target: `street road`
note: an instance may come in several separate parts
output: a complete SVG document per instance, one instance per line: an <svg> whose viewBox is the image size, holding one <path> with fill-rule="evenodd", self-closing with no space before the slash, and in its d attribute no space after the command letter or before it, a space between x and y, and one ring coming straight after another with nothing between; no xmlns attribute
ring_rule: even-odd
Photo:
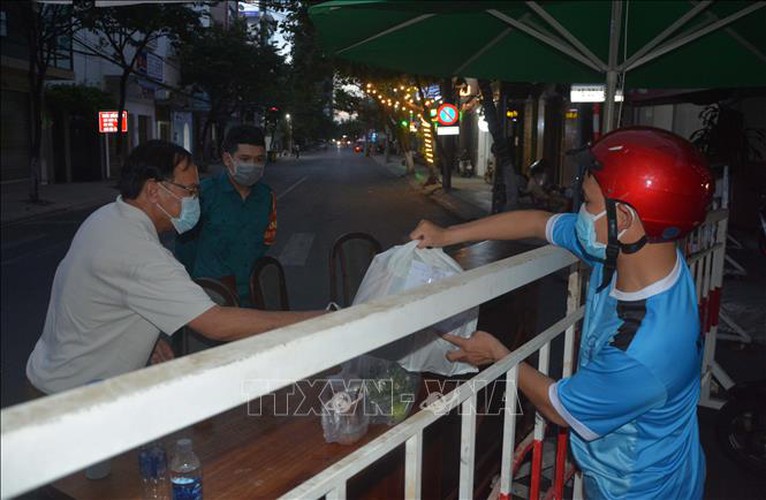
<svg viewBox="0 0 766 500"><path fill-rule="evenodd" d="M407 181L367 158L348 149L337 150L332 148L326 152L309 152L298 159L281 159L267 168L264 181L272 187L278 198L278 222L277 241L268 253L284 264L291 309L324 308L329 300L329 279L328 262L331 245L340 234L355 231L368 232L377 238L385 249L408 240L407 235L422 217L443 224L460 222L454 216L412 189ZM64 256L79 225L97 206L88 209L54 214L4 228L1 248L2 288L0 316L2 407L20 402L26 360L42 330L53 278L57 265ZM172 233L162 238L166 245L172 246Z"/></svg>

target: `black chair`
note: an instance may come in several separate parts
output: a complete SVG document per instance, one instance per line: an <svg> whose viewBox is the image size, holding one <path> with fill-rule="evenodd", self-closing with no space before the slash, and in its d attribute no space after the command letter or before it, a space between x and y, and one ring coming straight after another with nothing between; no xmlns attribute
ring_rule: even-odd
<svg viewBox="0 0 766 500"><path fill-rule="evenodd" d="M210 296L210 298L219 305L229 307L239 307L239 302L236 291L222 281L218 279L204 277L200 277L193 280Z"/></svg>
<svg viewBox="0 0 766 500"><path fill-rule="evenodd" d="M250 282L250 295L253 306L258 309L264 310L289 311L289 303L286 283L284 271L279 261L273 257L267 256L263 256L257 260L251 273Z"/></svg>
<svg viewBox="0 0 766 500"><path fill-rule="evenodd" d="M330 300L343 307L350 306L369 266L375 255L381 252L381 244L370 234L359 232L352 232L340 236L334 243L331 250L329 263L330 283Z"/></svg>
<svg viewBox="0 0 766 500"><path fill-rule="evenodd" d="M239 307L239 301L235 290L233 290L222 281L214 278L201 277L194 280L208 295L217 305L229 307ZM181 349L181 355L189 354L217 346L222 344L223 342L210 339L195 331L188 326L183 327Z"/></svg>

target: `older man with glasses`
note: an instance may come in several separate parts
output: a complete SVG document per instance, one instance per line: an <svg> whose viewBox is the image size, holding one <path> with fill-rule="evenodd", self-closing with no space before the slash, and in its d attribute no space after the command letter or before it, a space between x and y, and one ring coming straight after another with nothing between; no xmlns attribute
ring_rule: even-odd
<svg viewBox="0 0 766 500"><path fill-rule="evenodd" d="M182 265L160 242L159 234L172 230L182 233L194 227L199 217L199 176L189 152L177 145L163 141L148 141L134 149L122 169L117 200L97 210L84 221L74 237L70 248L56 271L43 332L27 362L27 376L33 387L45 394L56 393L135 370L145 366L150 357L160 360L173 356L166 344L157 342L160 332L171 334L186 325L212 339L225 341L238 339L317 316L320 312L273 312L217 306L199 286L194 283Z"/></svg>

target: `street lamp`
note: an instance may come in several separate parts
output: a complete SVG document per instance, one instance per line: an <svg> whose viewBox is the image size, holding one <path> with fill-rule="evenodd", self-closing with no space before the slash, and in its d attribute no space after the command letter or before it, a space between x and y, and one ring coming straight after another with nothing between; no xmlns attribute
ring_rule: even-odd
<svg viewBox="0 0 766 500"><path fill-rule="evenodd" d="M288 143L288 149L292 153L294 149L292 133L291 114L287 113L286 112L285 117L287 123Z"/></svg>

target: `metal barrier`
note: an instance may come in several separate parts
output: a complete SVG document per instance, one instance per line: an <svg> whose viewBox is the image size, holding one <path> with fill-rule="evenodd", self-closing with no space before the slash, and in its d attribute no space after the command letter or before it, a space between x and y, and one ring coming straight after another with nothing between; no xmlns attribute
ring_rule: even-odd
<svg viewBox="0 0 766 500"><path fill-rule="evenodd" d="M716 338L720 340L729 340L744 343L752 343L751 335L741 327L733 317L725 311L724 304L717 305L717 320L720 320L721 327L716 334ZM713 200L713 207L717 209L728 209L730 196L731 184L728 165L714 166L714 171L720 172L720 176L717 175ZM730 255L724 252L724 262L722 266L722 279L727 276L742 277L747 276L747 270ZM742 244L725 230L726 238L723 242L730 248L740 250L744 248Z"/></svg>
<svg viewBox="0 0 766 500"><path fill-rule="evenodd" d="M423 430L438 419L444 417L453 409L461 407L461 432L460 469L458 498L473 498L477 393L495 380L503 379L506 386L500 484L500 498L510 498L512 483L512 460L515 450L517 406L517 365L535 353L539 354L538 370L548 373L550 342L561 334L565 334L564 365L564 376L571 375L573 367L575 324L583 318L584 308L578 304L581 290L578 267L575 263L570 269L567 309L565 316L521 347L450 392L430 404L424 409L316 476L286 494L283 498L319 498L326 495L328 499L346 498L345 489L348 479L401 445L405 443L405 498L420 498ZM545 422L538 414L533 434L531 491L530 498L537 499L541 474L542 444ZM560 440L556 472L557 476L555 488L563 493L566 462L566 440ZM565 266L548 269L547 275L560 269Z"/></svg>
<svg viewBox="0 0 766 500"><path fill-rule="evenodd" d="M95 384L2 410L2 434L0 494L3 498L15 496L98 462L222 412L394 341L575 263L576 259L565 250L546 246L397 295L357 306L117 377ZM244 391L242 381L283 381L280 386L250 383ZM533 345L543 346L559 332L550 331ZM413 439L407 447L411 457L418 454L418 439ZM465 401L470 397L461 386L454 404ZM515 354L502 365L508 369L523 358ZM418 422L434 413L428 409L411 418ZM472 476L464 466L463 488L472 483ZM410 476L420 468L412 460L407 466ZM570 316L566 323L557 323L562 330L576 321ZM285 358L302 359L302 363L284 363ZM495 366L490 373L500 375L500 368ZM398 427L389 432L396 436L401 432ZM467 420L466 432L473 432ZM526 347L528 354L538 348ZM343 351L332 346L344 345ZM139 415L142 425L135 425Z"/></svg>
<svg viewBox="0 0 766 500"><path fill-rule="evenodd" d="M518 364L538 352L538 370L548 373L551 341L564 335L563 376L569 376L574 369L575 327L583 315L581 274L575 257L563 249L548 246L518 255L401 294L351 308L77 389L2 410L1 498L19 495L104 459L217 414L370 351L562 269L570 269L565 316L518 349L403 422L288 493L286 497L345 498L346 480L398 446L405 445L405 497L420 497L423 429L459 405L462 410L459 498L473 497L477 392L494 380L505 379L506 390L499 498L511 498L513 474L525 449L516 450L516 388ZM703 390L715 373L714 348L726 232L726 210L712 212L705 225L687 240L689 259L697 284L707 339L703 371ZM529 498L539 499L545 422L538 413L531 441L532 471ZM545 497L562 498L565 483L574 471L566 461L567 433L558 434L553 486ZM247 392L229 381L283 380L281 386L249 384ZM580 495L581 484L576 474L573 492L576 498ZM284 363L284 358L302 359L302 363ZM704 390L702 404L710 394ZM332 347L343 344L342 352ZM142 425L135 425L138 414Z"/></svg>
<svg viewBox="0 0 766 500"><path fill-rule="evenodd" d="M695 282L700 315L701 328L704 341L701 394L699 404L706 407L719 409L725 401L713 397L713 379L725 389L729 389L734 385L733 381L715 360L715 353L721 305L721 297L727 236L728 210L718 209L709 213L705 222L686 238L684 248L688 264Z"/></svg>

